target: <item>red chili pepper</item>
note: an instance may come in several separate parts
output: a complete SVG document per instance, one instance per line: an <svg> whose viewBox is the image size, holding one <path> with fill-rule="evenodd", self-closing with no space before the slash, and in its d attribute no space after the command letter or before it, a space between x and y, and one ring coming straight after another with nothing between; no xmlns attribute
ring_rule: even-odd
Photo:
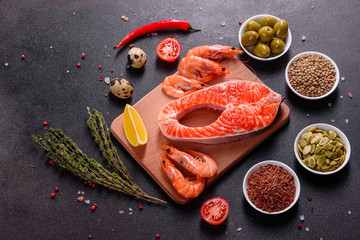
<svg viewBox="0 0 360 240"><path fill-rule="evenodd" d="M192 27L189 22L178 20L165 20L163 21L156 22L146 25L145 25L135 30L130 33L117 45L117 49L121 47L121 46L134 39L145 34L160 30L169 29L175 28L180 29L187 31L200 31L200 30L192 28Z"/></svg>

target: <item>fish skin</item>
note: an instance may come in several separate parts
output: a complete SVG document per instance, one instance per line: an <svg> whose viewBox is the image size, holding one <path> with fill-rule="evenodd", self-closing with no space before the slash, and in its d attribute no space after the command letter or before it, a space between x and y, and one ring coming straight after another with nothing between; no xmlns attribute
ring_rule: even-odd
<svg viewBox="0 0 360 240"><path fill-rule="evenodd" d="M236 81L229 81L214 85L204 89L200 90L169 103L161 109L158 119L160 130L166 138L176 141L194 142L208 144L215 144L233 141L240 139L259 132L268 127L275 119L283 97L263 84L251 81L238 80ZM202 107L214 108L212 109L223 111L221 115L212 123L206 126L196 127L188 127L179 123L180 119L187 114Z"/></svg>

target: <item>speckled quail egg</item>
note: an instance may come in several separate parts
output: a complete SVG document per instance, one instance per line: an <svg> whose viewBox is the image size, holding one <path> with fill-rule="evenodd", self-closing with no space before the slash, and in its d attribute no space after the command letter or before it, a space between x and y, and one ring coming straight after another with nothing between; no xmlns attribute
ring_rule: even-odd
<svg viewBox="0 0 360 240"><path fill-rule="evenodd" d="M134 89L131 83L127 80L123 78L114 78L110 83L110 91L117 97L121 99L126 99L131 97Z"/></svg>
<svg viewBox="0 0 360 240"><path fill-rule="evenodd" d="M128 61L130 66L137 69L142 68L145 64L147 60L147 58L145 52L141 49L136 47L132 47L128 52Z"/></svg>

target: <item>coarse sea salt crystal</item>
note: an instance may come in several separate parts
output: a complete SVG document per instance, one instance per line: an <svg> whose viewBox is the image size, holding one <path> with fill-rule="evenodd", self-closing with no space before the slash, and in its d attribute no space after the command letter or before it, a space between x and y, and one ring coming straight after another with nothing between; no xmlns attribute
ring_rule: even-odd
<svg viewBox="0 0 360 240"><path fill-rule="evenodd" d="M132 208L129 208L130 213L132 210Z"/></svg>
<svg viewBox="0 0 360 240"><path fill-rule="evenodd" d="M331 119L331 122L335 122L335 119Z"/></svg>
<svg viewBox="0 0 360 240"><path fill-rule="evenodd" d="M240 226L237 230L237 232L240 232L242 229Z"/></svg>
<svg viewBox="0 0 360 240"><path fill-rule="evenodd" d="M347 119L345 119L345 123L348 123L350 121Z"/></svg>
<svg viewBox="0 0 360 240"><path fill-rule="evenodd" d="M341 77L341 81L345 81L345 77Z"/></svg>
<svg viewBox="0 0 360 240"><path fill-rule="evenodd" d="M90 200L88 199L84 201L86 202L84 203L89 204L90 202Z"/></svg>
<svg viewBox="0 0 360 240"><path fill-rule="evenodd" d="M81 191L78 191L78 194L81 194Z"/></svg>
<svg viewBox="0 0 360 240"><path fill-rule="evenodd" d="M304 215L302 215L299 217L301 221L304 221L305 219Z"/></svg>
<svg viewBox="0 0 360 240"><path fill-rule="evenodd" d="M341 95L340 97L342 100L343 96L343 95Z"/></svg>
<svg viewBox="0 0 360 240"><path fill-rule="evenodd" d="M308 117L311 115L309 114L305 115Z"/></svg>
<svg viewBox="0 0 360 240"><path fill-rule="evenodd" d="M5 65L5 67L8 67L9 63L6 62Z"/></svg>
<svg viewBox="0 0 360 240"><path fill-rule="evenodd" d="M309 232L309 228L307 226L305 229L306 232Z"/></svg>
<svg viewBox="0 0 360 240"><path fill-rule="evenodd" d="M348 214L351 215L351 211L349 209Z"/></svg>
<svg viewBox="0 0 360 240"><path fill-rule="evenodd" d="M225 22L221 23L221 26L224 27L225 26Z"/></svg>
<svg viewBox="0 0 360 240"><path fill-rule="evenodd" d="M331 107L332 105L332 103L328 103L328 107Z"/></svg>

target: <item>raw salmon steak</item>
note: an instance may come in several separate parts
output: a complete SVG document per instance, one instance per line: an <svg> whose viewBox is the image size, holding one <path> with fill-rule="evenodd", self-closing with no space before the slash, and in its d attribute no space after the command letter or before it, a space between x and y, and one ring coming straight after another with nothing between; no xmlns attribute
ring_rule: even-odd
<svg viewBox="0 0 360 240"><path fill-rule="evenodd" d="M274 121L283 97L263 84L251 81L238 81L228 81L200 90L169 103L161 109L158 119L160 129L164 136L171 140L178 141L195 142L207 144L214 144L232 141L236 140L261 130L269 126ZM222 111L221 115L212 123L208 125L199 127L190 127L180 124L179 120L190 112L203 107L211 108L217 110Z"/></svg>

